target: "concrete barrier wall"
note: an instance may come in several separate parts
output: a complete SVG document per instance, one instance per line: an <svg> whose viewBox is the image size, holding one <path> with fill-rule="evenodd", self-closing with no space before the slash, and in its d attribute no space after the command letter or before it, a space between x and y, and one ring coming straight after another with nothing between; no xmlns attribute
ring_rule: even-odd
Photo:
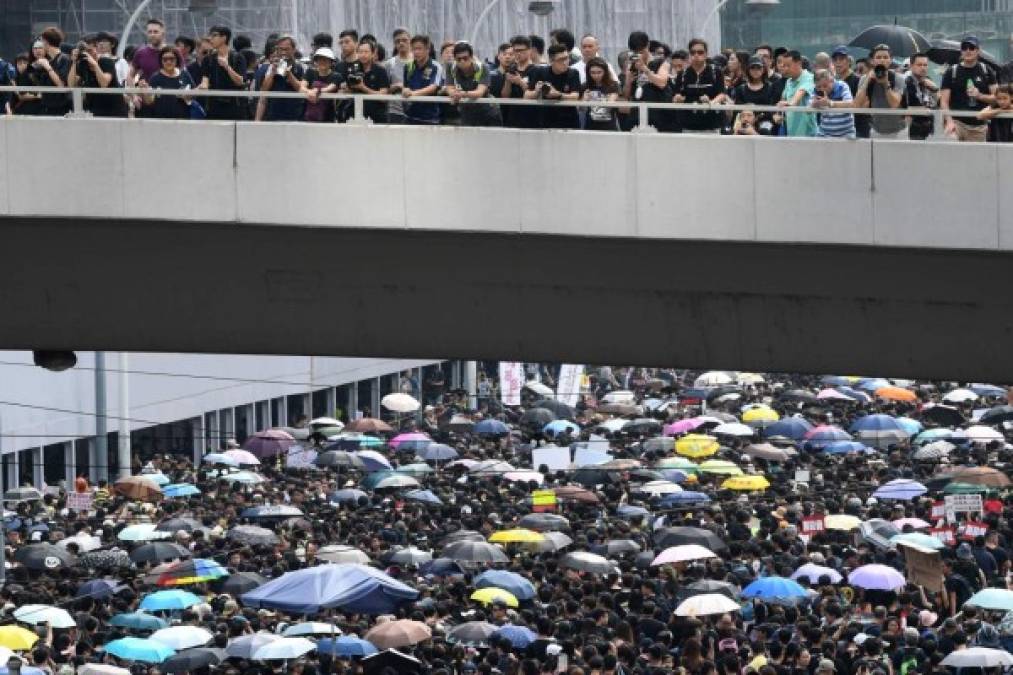
<svg viewBox="0 0 1013 675"><path fill-rule="evenodd" d="M853 141L520 131L504 129L377 127L295 124L251 124L13 118L0 121L1 164L0 215L123 218L250 224L499 232L676 239L698 239L1002 250L1013 249L1013 146Z"/></svg>

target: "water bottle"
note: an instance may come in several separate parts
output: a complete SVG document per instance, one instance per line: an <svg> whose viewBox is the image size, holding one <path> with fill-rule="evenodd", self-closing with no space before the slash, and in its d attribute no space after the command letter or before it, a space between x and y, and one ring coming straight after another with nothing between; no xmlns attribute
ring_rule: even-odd
<svg viewBox="0 0 1013 675"><path fill-rule="evenodd" d="M969 108L973 108L977 107L977 99L971 96L970 91L975 88L973 80L969 77L966 82L966 89L968 93L967 95Z"/></svg>

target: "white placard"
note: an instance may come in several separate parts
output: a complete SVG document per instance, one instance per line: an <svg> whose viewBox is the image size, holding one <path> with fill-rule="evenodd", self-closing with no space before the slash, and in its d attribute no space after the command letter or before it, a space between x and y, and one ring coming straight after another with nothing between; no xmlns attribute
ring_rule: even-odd
<svg viewBox="0 0 1013 675"><path fill-rule="evenodd" d="M72 492L67 494L67 508L76 511L90 511L92 507L94 494L87 492L82 493L78 492Z"/></svg>
<svg viewBox="0 0 1013 675"><path fill-rule="evenodd" d="M806 470L796 470L794 479L796 483L810 484L811 475L810 471Z"/></svg>
<svg viewBox="0 0 1013 675"><path fill-rule="evenodd" d="M519 362L500 362L499 366L500 386L500 395L502 404L509 406L518 406L521 402L521 390L525 382L523 370L523 364Z"/></svg>
<svg viewBox="0 0 1013 675"><path fill-rule="evenodd" d="M309 468L314 466L314 462L318 454L316 450L302 446L298 444L294 444L289 447L286 459L286 468Z"/></svg>
<svg viewBox="0 0 1013 675"><path fill-rule="evenodd" d="M570 464L570 451L568 447L548 446L549 447L532 448L532 468L537 472L542 465L546 465L550 471L564 471L568 469Z"/></svg>
<svg viewBox="0 0 1013 675"><path fill-rule="evenodd" d="M612 460L613 456L603 450L594 447L580 446L575 449L573 462L574 466L578 468L584 466L603 464Z"/></svg>
<svg viewBox="0 0 1013 675"><path fill-rule="evenodd" d="M966 513L983 513L983 502L981 494L961 494L959 495L948 495L944 497L945 511L947 520L952 523L956 521L956 514L961 512Z"/></svg>
<svg viewBox="0 0 1013 675"><path fill-rule="evenodd" d="M584 370L584 365L568 364L563 364L561 367L557 385L556 399L561 402L569 406L574 407L578 404L580 395L581 383Z"/></svg>

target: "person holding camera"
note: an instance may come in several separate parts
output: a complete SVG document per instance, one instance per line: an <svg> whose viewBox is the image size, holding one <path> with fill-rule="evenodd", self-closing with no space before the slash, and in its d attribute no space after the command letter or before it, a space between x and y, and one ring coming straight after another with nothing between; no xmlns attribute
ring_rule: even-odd
<svg viewBox="0 0 1013 675"><path fill-rule="evenodd" d="M853 115L849 113L839 113L829 112L834 108L850 108L853 100L849 87L845 82L836 79L831 71L826 69L816 71L815 78L815 89L811 107L824 111L819 117L819 123L816 136L827 138L844 138L855 139L857 135Z"/></svg>
<svg viewBox="0 0 1013 675"><path fill-rule="evenodd" d="M357 46L357 61L347 64L343 89L349 93L371 95L385 95L390 93L390 80L386 68L375 62L376 52L376 44L364 38ZM365 101L363 108L365 117L379 124L385 124L387 120L387 104L381 101Z"/></svg>
<svg viewBox="0 0 1013 675"><path fill-rule="evenodd" d="M563 44L550 45L548 52L550 63L547 68L541 68L534 72L524 97L529 100L552 101L574 101L579 99L581 86L579 74L570 65L569 52ZM575 129L580 126L576 107L563 106L555 107L543 106L541 110L541 129Z"/></svg>
<svg viewBox="0 0 1013 675"><path fill-rule="evenodd" d="M627 45L629 50L627 66L622 74L622 98L636 102L650 102L673 103L674 89L670 80L671 62L665 58L654 58L650 51L650 40L648 34L642 31L634 31L629 35ZM659 131L674 132L679 130L677 116L668 110L650 110L648 114L648 123ZM639 122L639 111L632 111L629 116L634 126Z"/></svg>
<svg viewBox="0 0 1013 675"><path fill-rule="evenodd" d="M502 81L502 87L497 94L497 98L516 99L524 98L533 75L541 68L531 60L532 51L530 37L523 35L517 35L511 39L511 61L505 65L505 75ZM506 105L504 109L504 125L515 128L538 128L539 122L538 110L530 106L514 106Z"/></svg>
<svg viewBox="0 0 1013 675"><path fill-rule="evenodd" d="M304 65L295 59L296 45L293 37L285 35L277 39L268 61L258 68L254 77L254 89L258 91L289 92L300 92L305 71ZM304 114L304 101L296 98L261 98L256 105L255 121L302 121Z"/></svg>
<svg viewBox="0 0 1013 675"><path fill-rule="evenodd" d="M120 85L117 77L115 60L107 57L99 57L93 35L78 43L70 55L73 65L68 73L67 86L72 87L113 89L119 89ZM127 117L126 99L121 95L105 94L94 95L90 94L84 96L84 108L95 117Z"/></svg>
<svg viewBox="0 0 1013 675"><path fill-rule="evenodd" d="M40 36L43 44L43 57L33 61L32 67L37 69L38 84L43 87L62 87L66 86L68 75L72 65L70 57L62 52L60 48L64 38L62 31L55 27L47 27ZM65 93L43 93L41 94L42 108L42 114L48 116L63 116L71 111L71 101L69 95Z"/></svg>
<svg viewBox="0 0 1013 675"><path fill-rule="evenodd" d="M897 109L902 106L904 94L904 79L891 70L892 60L890 47L884 44L879 44L870 52L871 70L861 78L854 99L853 107L858 108L887 109ZM872 115L871 120L871 138L899 139L906 126L905 118L900 115Z"/></svg>
<svg viewBox="0 0 1013 675"><path fill-rule="evenodd" d="M244 91L246 83L244 76L247 69L245 59L237 52L230 50L229 45L232 35L232 30L224 26L215 26L210 29L209 34L211 50L201 63L201 89L233 91ZM248 119L247 100L233 97L207 98L206 112L208 120L237 120Z"/></svg>
<svg viewBox="0 0 1013 675"><path fill-rule="evenodd" d="M32 87L40 86L42 73L41 68L37 65L40 60L45 58L44 43L40 40L36 40L33 44L30 53L18 55L15 61L16 72L14 82L16 86ZM22 92L12 95L11 105L13 114L17 115L34 116L43 115L41 92Z"/></svg>

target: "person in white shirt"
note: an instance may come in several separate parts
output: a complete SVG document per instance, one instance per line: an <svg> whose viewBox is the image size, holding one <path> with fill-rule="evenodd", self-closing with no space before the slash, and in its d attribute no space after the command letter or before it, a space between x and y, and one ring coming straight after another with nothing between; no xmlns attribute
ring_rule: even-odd
<svg viewBox="0 0 1013 675"><path fill-rule="evenodd" d="M577 70L580 77L580 81L582 85L586 83L586 75L587 63L592 59L599 56L599 44L597 39L594 35L588 34L581 38L580 46L581 59L571 67ZM619 79L611 64L607 64L613 80L618 83Z"/></svg>

